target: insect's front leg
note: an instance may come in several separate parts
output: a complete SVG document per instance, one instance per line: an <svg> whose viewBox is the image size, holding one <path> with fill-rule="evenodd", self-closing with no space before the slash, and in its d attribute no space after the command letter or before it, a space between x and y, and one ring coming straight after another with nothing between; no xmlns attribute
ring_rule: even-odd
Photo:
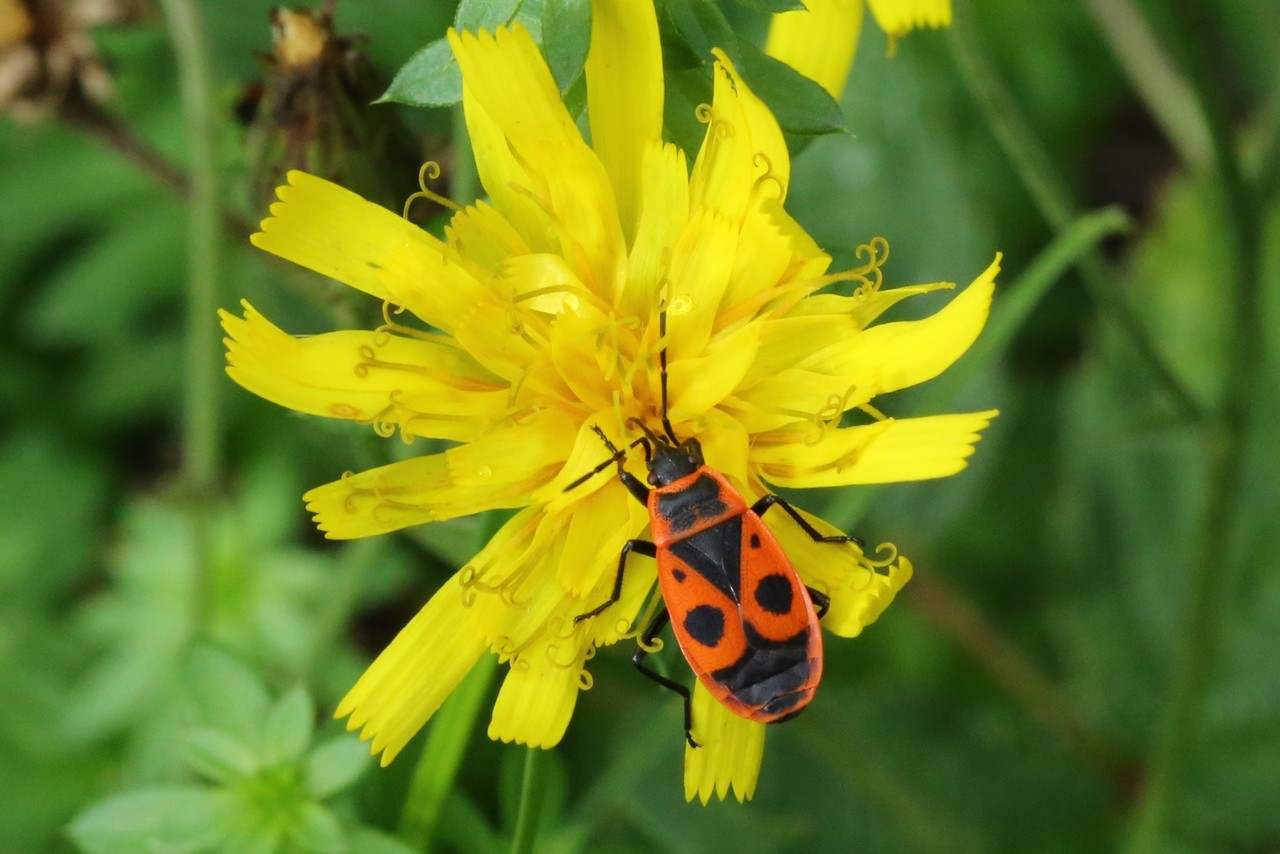
<svg viewBox="0 0 1280 854"><path fill-rule="evenodd" d="M798 511L782 498L772 494L767 494L752 505L751 510L758 516L762 517L767 510L774 506L779 506L790 516L813 541L827 543L855 543L860 549L865 548L865 543L861 538L847 535L824 535L809 523Z"/></svg>
<svg viewBox="0 0 1280 854"><path fill-rule="evenodd" d="M654 543L643 540L633 539L626 542L621 550L612 592L607 600L593 609L574 618L575 624L592 617L596 616L614 604L620 599L626 565L627 557L634 552L656 559L657 549Z"/></svg>

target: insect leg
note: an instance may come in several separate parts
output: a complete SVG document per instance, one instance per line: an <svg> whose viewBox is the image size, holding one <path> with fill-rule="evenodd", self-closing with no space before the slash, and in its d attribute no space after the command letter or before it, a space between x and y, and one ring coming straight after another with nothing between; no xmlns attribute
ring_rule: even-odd
<svg viewBox="0 0 1280 854"><path fill-rule="evenodd" d="M610 457L566 486L562 491L569 492L592 478L611 465L618 465L619 476L632 494L643 503L647 502L648 489L636 478L624 469L623 462L625 450L620 450L611 442L598 425L592 425L592 429L611 453ZM626 445L627 450L643 444L646 461L651 458L651 450L647 437L642 437Z"/></svg>
<svg viewBox="0 0 1280 854"><path fill-rule="evenodd" d="M831 602L830 597L826 594L811 587L805 587L814 606L816 615L821 620L829 610Z"/></svg>
<svg viewBox="0 0 1280 854"><path fill-rule="evenodd" d="M573 618L575 624L592 617L596 616L618 601L620 597L627 557L630 553L635 552L656 559L657 549L654 543L643 540L632 539L625 543L620 553L614 584L610 597L606 601L589 611Z"/></svg>
<svg viewBox="0 0 1280 854"><path fill-rule="evenodd" d="M758 516L762 516L767 510L776 505L780 507L791 516L804 532L810 536L815 542L832 543L852 542L860 548L864 548L866 543L860 538L847 535L824 535L810 524L797 510L784 500L774 494L767 494L757 501L750 509Z"/></svg>
<svg viewBox="0 0 1280 854"><path fill-rule="evenodd" d="M688 744L695 749L701 746L692 738L692 720L691 693L689 688L662 675L645 665L644 660L649 654L645 647L650 646L655 638L669 622L669 615L665 606L655 617L646 631L632 658L633 663L640 672L660 685L680 695L683 699L685 736Z"/></svg>

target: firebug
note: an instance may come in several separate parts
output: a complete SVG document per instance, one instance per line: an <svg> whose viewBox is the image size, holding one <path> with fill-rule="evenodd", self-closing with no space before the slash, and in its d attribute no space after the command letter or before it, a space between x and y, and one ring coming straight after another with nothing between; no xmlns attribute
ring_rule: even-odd
<svg viewBox="0 0 1280 854"><path fill-rule="evenodd" d="M644 434L622 450L615 446L597 425L592 428L611 454L607 460L566 487L567 492L615 463L626 489L648 509L652 540L631 539L622 547L610 598L574 620L579 622L602 613L620 599L628 556L636 552L655 559L664 606L644 631L632 661L645 676L684 697L685 737L694 748L690 689L649 668L644 662L654 639L669 622L682 653L702 685L731 712L762 723L778 723L799 714L812 699L822 674L823 658L820 620L830 603L823 593L806 587L761 516L773 506L781 507L815 542L862 544L856 537L823 535L782 498L769 494L750 505L722 474L706 463L696 438L678 439L667 414L668 386L666 348L660 351L661 435L634 418L627 424ZM626 450L641 445L648 469L647 486L624 466ZM666 338L666 312L660 313L660 335Z"/></svg>

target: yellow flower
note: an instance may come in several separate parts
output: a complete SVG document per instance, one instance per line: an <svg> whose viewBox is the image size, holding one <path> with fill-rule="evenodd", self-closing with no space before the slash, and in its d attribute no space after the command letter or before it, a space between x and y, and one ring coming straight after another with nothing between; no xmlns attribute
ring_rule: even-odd
<svg viewBox="0 0 1280 854"><path fill-rule="evenodd" d="M246 304L242 318L223 313L231 377L250 391L295 410L369 425L383 435L449 440L455 447L340 478L304 498L328 538L352 539L495 509L520 508L490 542L425 605L360 678L336 711L389 763L485 653L510 664L493 710L489 737L544 748L558 744L590 676L583 666L597 647L635 636L655 579L652 561L634 560L618 603L591 620L573 621L609 597L622 544L646 531L647 514L608 468L570 491L565 488L608 457L592 426L599 425L619 447L636 436L627 420L660 424L659 351L670 355L670 418L680 438L697 437L709 461L752 501L776 486L797 487L895 482L947 476L961 470L991 412L895 419L877 413L872 398L935 377L967 349L985 323L999 260L944 308L925 320L869 325L899 300L953 284L879 289L883 241L864 246L867 262L861 269L828 275L829 258L784 210L790 158L774 117L717 51L713 103L699 111L709 130L691 171L681 150L661 140L663 84L657 22L649 0L597 0L586 72L591 146L585 142L531 36L522 28L448 35L463 74L465 115L487 200L456 211L441 239L327 181L294 171L253 244L383 300L386 321L379 329L290 337ZM816 544L786 517L769 520L807 585L831 594L825 628L852 637L876 619L912 572L894 553L874 562L855 547ZM732 715L696 685L693 729L702 747L686 755L686 796L751 796L758 773L764 726ZM815 291L847 279L860 285L851 297ZM668 340L659 339L659 312L667 306ZM638 449L627 464L644 474ZM852 410L863 423L839 426Z"/></svg>
<svg viewBox="0 0 1280 854"><path fill-rule="evenodd" d="M865 6L869 6L877 22L889 37L891 51L897 39L918 27L936 28L951 25L951 0L807 0L807 9L780 13L773 16L765 47L766 52L822 85L837 100L841 97L853 62L861 29Z"/></svg>

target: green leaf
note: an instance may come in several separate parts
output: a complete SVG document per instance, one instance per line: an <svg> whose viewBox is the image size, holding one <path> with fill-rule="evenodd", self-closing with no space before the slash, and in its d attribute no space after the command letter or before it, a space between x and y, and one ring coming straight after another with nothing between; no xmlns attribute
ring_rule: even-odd
<svg viewBox="0 0 1280 854"><path fill-rule="evenodd" d="M806 9L803 0L734 0L739 5L757 11L773 13Z"/></svg>
<svg viewBox="0 0 1280 854"><path fill-rule="evenodd" d="M36 295L28 315L32 338L42 343L61 346L109 341L130 341L141 332L154 332L145 319L163 299L176 297L184 250L185 221L180 206L164 198L137 204L121 212L111 228L99 240L87 241L51 268Z"/></svg>
<svg viewBox="0 0 1280 854"><path fill-rule="evenodd" d="M456 790L449 793L440 816L439 839L457 849L478 852L508 851L511 846L502 844L502 840L489 822L487 814L462 792Z"/></svg>
<svg viewBox="0 0 1280 854"><path fill-rule="evenodd" d="M79 373L72 394L86 420L114 425L131 423L142 414L166 412L181 387L184 342L176 335L159 333L135 336L131 339L114 341L96 351Z"/></svg>
<svg viewBox="0 0 1280 854"><path fill-rule="evenodd" d="M270 709L269 697L258 676L235 657L212 645L196 645L188 654L184 669L187 699L197 720L250 743L257 743L262 724Z"/></svg>
<svg viewBox="0 0 1280 854"><path fill-rule="evenodd" d="M415 854L419 849L410 847L395 837L371 828L361 827L348 831L349 850L361 854Z"/></svg>
<svg viewBox="0 0 1280 854"><path fill-rule="evenodd" d="M843 113L835 99L818 84L780 61L767 55L746 39L739 39L734 59L739 71L753 92L767 104L785 132L803 136L814 136L848 131Z"/></svg>
<svg viewBox="0 0 1280 854"><path fill-rule="evenodd" d="M691 162L699 149L706 132L706 126L697 119L697 106L711 101L712 93L710 80L701 68L685 70L667 70L665 74L664 125L673 142L685 152Z"/></svg>
<svg viewBox="0 0 1280 854"><path fill-rule="evenodd" d="M306 690L299 686L289 692L277 702L265 719L261 747L264 763L269 765L292 762L300 758L308 747L314 730L315 718L314 704Z"/></svg>
<svg viewBox="0 0 1280 854"><path fill-rule="evenodd" d="M509 24L522 7L522 0L463 0L459 4L454 25L455 29L471 31L486 30L491 32L499 26Z"/></svg>
<svg viewBox="0 0 1280 854"><path fill-rule="evenodd" d="M417 106L435 107L448 106L458 103L462 96L461 73L449 44L444 37L431 43L413 55L399 70L385 93L378 99L377 103L394 102Z"/></svg>
<svg viewBox="0 0 1280 854"><path fill-rule="evenodd" d="M738 39L731 26L717 4L711 0L668 0L663 7L663 11L673 26L676 33L693 55L703 64L711 62L711 49L719 47L733 55Z"/></svg>
<svg viewBox="0 0 1280 854"><path fill-rule="evenodd" d="M222 731L205 727L200 727L190 732L187 739L186 760L192 770L214 782L224 785L253 775L261 764L258 756L251 747L238 739Z"/></svg>
<svg viewBox="0 0 1280 854"><path fill-rule="evenodd" d="M82 609L77 628L94 642L93 664L71 693L63 721L68 739L89 742L128 727L134 719L160 704L172 688L179 661L192 633L197 582L197 565L190 519L175 506L159 500L144 500L125 507L120 543L110 567L110 586ZM149 619L138 620L138 614L149 614Z"/></svg>
<svg viewBox="0 0 1280 854"><path fill-rule="evenodd" d="M288 830L288 838L299 850L319 854L340 854L349 850L340 824L335 816L327 809L319 804L313 802L303 805L301 814Z"/></svg>
<svg viewBox="0 0 1280 854"><path fill-rule="evenodd" d="M90 854L133 854L137 852L161 850L173 854L206 850L218 844L227 814L227 801L221 792L194 786L157 786L111 796L91 806L75 818L67 827L68 836L81 850Z"/></svg>
<svg viewBox="0 0 1280 854"><path fill-rule="evenodd" d="M33 422L19 429L16 420L6 434L0 454L0 483L22 485L21 489L0 490L0 518L6 520L0 538L0 595L6 605L34 607L65 600L69 591L95 562L95 552L100 546L99 530L109 510L107 465L87 453L82 442Z"/></svg>
<svg viewBox="0 0 1280 854"><path fill-rule="evenodd" d="M590 0L546 0L543 8L542 25L543 50L561 92L567 91L581 75L590 45L592 21Z"/></svg>
<svg viewBox="0 0 1280 854"><path fill-rule="evenodd" d="M371 758L368 746L352 735L347 734L332 738L320 744L307 756L304 769L306 786L311 795L318 800L323 800L345 789L371 766Z"/></svg>
<svg viewBox="0 0 1280 854"><path fill-rule="evenodd" d="M385 93L378 99L378 103L395 102L416 106L437 107L450 106L459 102L462 96L462 83L460 70L447 39L443 37L430 43L412 56L399 70ZM461 0L453 26L458 31L494 31L497 27L510 24L522 7L521 0Z"/></svg>

